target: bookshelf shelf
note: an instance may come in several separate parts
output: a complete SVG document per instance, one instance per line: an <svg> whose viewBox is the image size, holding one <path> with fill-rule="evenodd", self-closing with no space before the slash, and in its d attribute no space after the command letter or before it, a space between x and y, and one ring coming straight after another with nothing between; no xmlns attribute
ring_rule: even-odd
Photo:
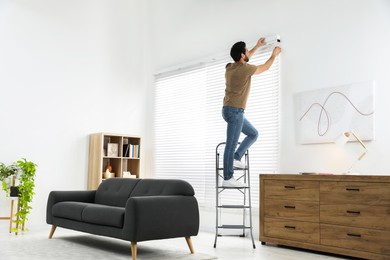
<svg viewBox="0 0 390 260"><path fill-rule="evenodd" d="M107 167L111 168L112 177L117 178L139 178L140 172L140 152L141 138L137 136L105 133L94 133L89 136L89 156L88 179L88 190L96 189L103 180L105 180L105 172Z"/></svg>

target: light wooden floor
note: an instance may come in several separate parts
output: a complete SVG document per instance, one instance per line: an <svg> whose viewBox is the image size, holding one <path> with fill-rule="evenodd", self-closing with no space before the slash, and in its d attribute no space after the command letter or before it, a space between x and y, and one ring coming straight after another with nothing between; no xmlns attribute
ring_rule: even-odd
<svg viewBox="0 0 390 260"><path fill-rule="evenodd" d="M84 233L58 228L52 240L47 239L50 229L49 225L37 228L31 227L29 231L17 237L8 233L8 226L4 223L0 223L0 243L2 250L0 250L0 258L1 260L5 253L6 259L40 259L51 259L56 260L67 259L106 259L102 252L106 252L116 259L131 259L130 254L130 244L125 241L114 239L108 240L98 236L88 235ZM217 248L213 248L214 240L214 233L200 232L198 236L192 238L193 245L196 253L200 254L201 258L192 258L184 256L184 259L211 259L209 258L202 258L203 255L214 256L218 259L228 260L232 259L237 260L261 259L274 260L290 260L294 259L305 260L313 259L314 260L323 259L327 260L348 259L354 259L345 257L318 253L270 245L261 245L259 241L255 241L257 249L253 249L250 239L236 236L224 236L218 238ZM169 259L169 256L160 255L165 251L169 249L175 251L189 252L186 242L184 238L163 240L149 241L139 243L140 259ZM15 256L15 247L28 251L26 258ZM59 251L72 250L62 255ZM31 243L39 240L43 242L36 242L36 245ZM30 248L25 248L30 244Z"/></svg>
<svg viewBox="0 0 390 260"><path fill-rule="evenodd" d="M310 251L299 250L285 247L280 247L273 245L261 245L260 241L255 241L256 249L253 249L251 239L249 238L243 238L236 236L228 236L218 237L217 243L217 247L213 248L215 235L207 232L201 232L198 236L193 238L194 248L204 253L217 256L218 259L229 260L238 259L243 260L256 259L279 260L307 260L311 259L313 260L324 259L329 260L352 259L354 258L317 253Z"/></svg>

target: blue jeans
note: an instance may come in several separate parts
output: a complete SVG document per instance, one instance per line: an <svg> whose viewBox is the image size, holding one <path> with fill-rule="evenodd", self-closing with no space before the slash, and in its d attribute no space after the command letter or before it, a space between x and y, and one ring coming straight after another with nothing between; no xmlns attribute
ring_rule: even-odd
<svg viewBox="0 0 390 260"><path fill-rule="evenodd" d="M224 119L227 123L226 142L224 153L224 158L223 162L224 170L224 179L228 180L233 177L234 172L233 163L233 159L240 160L252 144L256 141L258 136L258 132L250 122L245 118L244 113L244 109L227 106L224 106L222 110L222 115ZM236 151L236 149L241 132L245 134L246 136Z"/></svg>

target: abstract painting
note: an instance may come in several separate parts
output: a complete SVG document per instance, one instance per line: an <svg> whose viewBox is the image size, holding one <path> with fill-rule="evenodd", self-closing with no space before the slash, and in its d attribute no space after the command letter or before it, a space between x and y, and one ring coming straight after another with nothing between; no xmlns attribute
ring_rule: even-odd
<svg viewBox="0 0 390 260"><path fill-rule="evenodd" d="M334 141L339 135L347 131L352 131L364 141L374 140L374 118L375 114L374 105L375 84L373 80L364 82L354 83L339 86L310 91L301 92L295 95L296 119L295 121L296 125L298 139L300 144L330 143Z"/></svg>

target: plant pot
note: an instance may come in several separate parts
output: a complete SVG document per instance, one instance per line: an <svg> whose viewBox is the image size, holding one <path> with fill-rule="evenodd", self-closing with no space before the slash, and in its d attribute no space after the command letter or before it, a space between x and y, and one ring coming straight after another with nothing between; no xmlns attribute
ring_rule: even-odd
<svg viewBox="0 0 390 260"><path fill-rule="evenodd" d="M17 186L11 186L10 189L10 197L19 197L19 187Z"/></svg>

